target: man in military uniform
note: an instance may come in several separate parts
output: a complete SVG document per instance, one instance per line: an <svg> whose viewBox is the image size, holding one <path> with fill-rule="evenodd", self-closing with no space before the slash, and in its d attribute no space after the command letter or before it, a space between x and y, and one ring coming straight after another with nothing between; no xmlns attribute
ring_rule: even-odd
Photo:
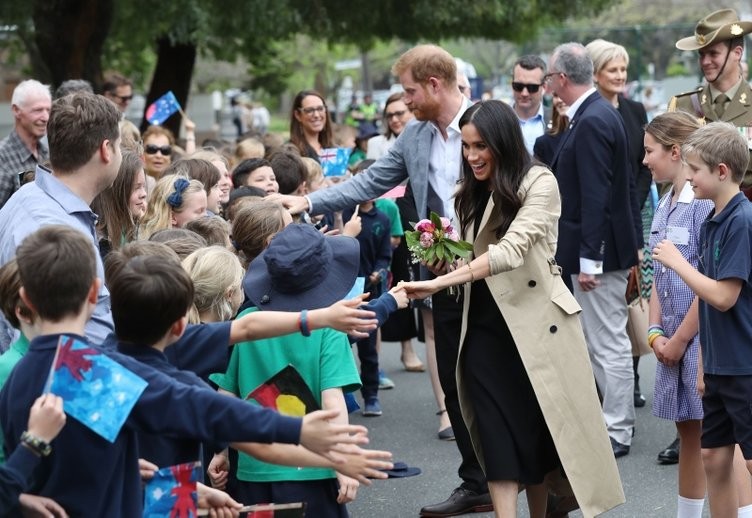
<svg viewBox="0 0 752 518"><path fill-rule="evenodd" d="M668 111L684 111L695 115L704 122L725 121L745 129L748 140L752 139L752 92L742 72L741 65L744 47L744 35L752 31L752 22L739 20L735 11L731 9L723 9L711 13L697 23L694 36L683 38L676 43L676 47L681 50L697 50L700 64L706 83L703 87L674 96L669 102ZM658 461L663 464L676 464L679 459L679 440L677 436L674 442L658 454ZM752 159L742 185L747 192L752 185Z"/></svg>
<svg viewBox="0 0 752 518"><path fill-rule="evenodd" d="M697 50L700 64L706 83L704 87L674 96L669 102L668 111L679 110L694 114L705 122L720 121L729 122L740 128L746 128L747 137L752 143L752 90L741 73L741 66L744 50L744 35L752 32L752 22L739 20L735 11L731 9L723 9L711 13L697 23L694 36L683 38L676 43L676 47L681 50ZM742 184L744 188L752 186L752 161Z"/></svg>

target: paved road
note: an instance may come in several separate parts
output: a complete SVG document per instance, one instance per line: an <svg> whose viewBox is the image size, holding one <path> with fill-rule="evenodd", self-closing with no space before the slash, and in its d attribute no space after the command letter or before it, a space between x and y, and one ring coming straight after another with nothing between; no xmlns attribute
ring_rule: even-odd
<svg viewBox="0 0 752 518"><path fill-rule="evenodd" d="M422 505L443 501L460 482L455 472L459 464L459 454L454 443L440 442L436 437L438 419L427 373L408 373L403 370L399 358L399 344L386 342L382 347L381 362L387 373L397 383L395 389L379 393L385 415L375 418L364 418L357 414L350 416L353 422L362 423L369 427L372 447L392 450L395 459L421 468L423 473L415 477L374 482L371 487L361 488L358 498L349 508L353 518L385 517L389 518L416 517ZM654 357L644 357L640 369L643 391L648 399L648 406L637 410L637 428L630 455L617 460L627 500L625 504L603 515L608 518L645 517L676 517L676 466L661 466L656 463L656 454L673 439L675 429L672 423L653 417L650 410L655 364ZM528 516L524 495L520 496L518 516ZM420 358L425 358L423 344L416 343ZM492 517L492 512L467 516ZM573 518L582 517L580 512L569 514ZM705 516L709 516L706 503Z"/></svg>

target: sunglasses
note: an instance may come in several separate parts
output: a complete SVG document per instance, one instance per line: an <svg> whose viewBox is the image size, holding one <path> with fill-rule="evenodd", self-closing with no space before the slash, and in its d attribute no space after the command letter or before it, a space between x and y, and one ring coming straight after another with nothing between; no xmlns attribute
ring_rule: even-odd
<svg viewBox="0 0 752 518"><path fill-rule="evenodd" d="M512 82L512 87L514 91L518 92L522 92L526 87L530 94L534 94L538 92L542 84L529 84L516 82Z"/></svg>
<svg viewBox="0 0 752 518"><path fill-rule="evenodd" d="M408 112L405 110L401 110L399 111L391 112L387 112L385 113L385 117L388 121L389 120L395 117L400 118Z"/></svg>
<svg viewBox="0 0 752 518"><path fill-rule="evenodd" d="M168 156L171 155L172 149L170 145L159 146L152 144L148 144L144 146L144 150L146 154L153 155L159 152L164 156Z"/></svg>

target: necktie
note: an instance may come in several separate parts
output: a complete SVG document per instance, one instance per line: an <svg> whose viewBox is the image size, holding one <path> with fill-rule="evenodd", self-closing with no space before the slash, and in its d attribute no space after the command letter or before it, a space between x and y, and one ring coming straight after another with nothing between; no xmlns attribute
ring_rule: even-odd
<svg viewBox="0 0 752 518"><path fill-rule="evenodd" d="M728 96L724 94L719 94L714 101L714 110L719 120L721 119L725 111L725 103L729 100Z"/></svg>

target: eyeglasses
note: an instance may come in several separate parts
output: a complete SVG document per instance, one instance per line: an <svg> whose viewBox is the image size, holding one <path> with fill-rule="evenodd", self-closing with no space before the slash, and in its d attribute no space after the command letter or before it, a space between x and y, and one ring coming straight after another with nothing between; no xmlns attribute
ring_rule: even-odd
<svg viewBox="0 0 752 518"><path fill-rule="evenodd" d="M530 94L534 94L538 92L540 88L544 84L529 84L516 82L512 82L512 87L514 91L518 92L522 92L526 87Z"/></svg>
<svg viewBox="0 0 752 518"><path fill-rule="evenodd" d="M399 110L401 111L390 112L386 112L385 114L385 118L386 120L390 120L395 117L400 118L407 113L407 110Z"/></svg>
<svg viewBox="0 0 752 518"><path fill-rule="evenodd" d="M551 72L544 75L543 78L543 84L548 84L554 76L559 75L566 77L567 75L566 73L558 71L554 71L556 72Z"/></svg>
<svg viewBox="0 0 752 518"><path fill-rule="evenodd" d="M302 108L297 109L306 115L309 116L315 113L322 113L326 112L326 107L323 105L320 106L303 108Z"/></svg>
<svg viewBox="0 0 752 518"><path fill-rule="evenodd" d="M164 156L168 156L171 155L172 149L170 145L159 146L152 144L148 144L144 146L144 150L146 154L153 155L159 152Z"/></svg>

